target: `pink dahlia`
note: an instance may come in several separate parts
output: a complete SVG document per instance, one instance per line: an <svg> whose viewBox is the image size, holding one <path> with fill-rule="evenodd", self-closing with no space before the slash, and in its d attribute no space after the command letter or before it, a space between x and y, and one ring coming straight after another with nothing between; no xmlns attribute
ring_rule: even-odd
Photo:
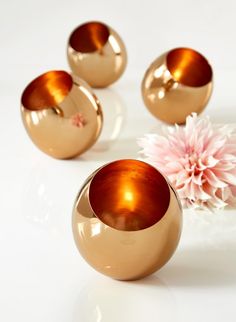
<svg viewBox="0 0 236 322"><path fill-rule="evenodd" d="M213 126L208 117L200 118L194 113L186 118L186 126L177 126L167 129L167 136L153 134L149 134L138 140L138 143L142 150L143 159L156 167L167 176L172 184L176 189L182 202L184 207L217 208L222 208L228 205L232 206L236 206L236 130L228 125L222 126Z"/></svg>

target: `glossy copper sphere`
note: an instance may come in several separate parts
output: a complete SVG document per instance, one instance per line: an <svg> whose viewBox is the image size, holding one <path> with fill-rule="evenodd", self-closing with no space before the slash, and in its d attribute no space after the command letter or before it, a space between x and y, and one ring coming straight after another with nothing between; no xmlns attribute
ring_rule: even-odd
<svg viewBox="0 0 236 322"><path fill-rule="evenodd" d="M87 180L77 196L73 212L73 233L76 244L81 254L88 263L98 271L106 275L119 280L132 280L141 278L153 273L164 265L170 259L178 244L182 226L182 211L176 193L160 172L148 164L137 160L119 160L108 164L95 171Z"/></svg>
<svg viewBox="0 0 236 322"><path fill-rule="evenodd" d="M211 67L206 58L196 51L189 48L176 48L158 57L150 66L146 72L142 82L142 94L144 102L149 111L156 117L164 122L172 124L176 123L181 124L185 123L186 117L193 112L201 113L206 106L212 93L213 83L213 72Z"/></svg>
<svg viewBox="0 0 236 322"><path fill-rule="evenodd" d="M102 112L100 104L97 98L93 93L88 85L82 80L69 74L64 71L49 71L33 80L25 89L22 95L21 102L21 112L24 125L28 134L36 146L44 152L53 157L61 159L71 158L81 154L94 144L100 133L102 125Z"/></svg>
<svg viewBox="0 0 236 322"><path fill-rule="evenodd" d="M69 38L67 50L68 61L72 72L86 81L93 87L106 87L118 80L124 71L127 63L127 55L125 45L120 37L112 28L105 24L100 22L88 22L77 27L72 33Z"/></svg>

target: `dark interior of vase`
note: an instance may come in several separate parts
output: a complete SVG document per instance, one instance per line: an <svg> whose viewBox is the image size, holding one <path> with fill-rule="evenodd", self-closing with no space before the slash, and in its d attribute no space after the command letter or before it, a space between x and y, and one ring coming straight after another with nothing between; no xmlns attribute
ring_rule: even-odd
<svg viewBox="0 0 236 322"><path fill-rule="evenodd" d="M165 214L169 206L170 196L170 189L164 177L153 167L143 162L136 160L120 160L111 163L103 167L96 173L91 182L89 190L89 198L90 204L96 216L105 224L118 230L129 231L136 231L150 227L159 221Z"/></svg>
<svg viewBox="0 0 236 322"><path fill-rule="evenodd" d="M67 72L63 71L50 71L40 76L31 82L26 88L23 93L22 98L22 105L27 109L35 111L54 107L61 103L68 94L72 87L73 83L72 77Z"/></svg>
<svg viewBox="0 0 236 322"><path fill-rule="evenodd" d="M168 53L167 58L167 66L174 79L178 82L184 85L194 87L200 87L205 85L209 83L212 79L212 71L211 67L205 57L199 53L191 49L187 48L176 48Z"/></svg>
<svg viewBox="0 0 236 322"><path fill-rule="evenodd" d="M107 26L102 23L98 22L90 22L80 26L73 31L70 37L69 42L70 46L75 50L82 53L89 53L94 52L102 48L106 43L109 37L109 30Z"/></svg>

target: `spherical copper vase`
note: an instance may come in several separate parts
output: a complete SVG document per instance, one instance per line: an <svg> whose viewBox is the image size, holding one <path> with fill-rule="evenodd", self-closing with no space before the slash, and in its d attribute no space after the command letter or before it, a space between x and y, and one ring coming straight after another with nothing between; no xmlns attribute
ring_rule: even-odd
<svg viewBox="0 0 236 322"><path fill-rule="evenodd" d="M102 112L100 104L97 98L93 93L90 87L82 80L64 71L49 71L33 80L25 89L22 95L21 102L21 112L24 125L28 134L36 146L41 150L54 158L63 159L71 158L81 154L93 145L99 136L102 126Z"/></svg>
<svg viewBox="0 0 236 322"><path fill-rule="evenodd" d="M107 25L101 22L97 22L88 22L77 27L71 34L68 41L67 52L68 61L72 72L86 81L93 87L106 87L118 80L124 71L127 63L127 55L125 45L117 32Z"/></svg>
<svg viewBox="0 0 236 322"><path fill-rule="evenodd" d="M118 280L135 280L151 274L162 267L170 259L178 244L182 227L182 210L176 193L160 172L149 164L135 160L118 160L101 167L88 178L77 196L73 211L72 225L75 242L80 253L89 264L99 272Z"/></svg>
<svg viewBox="0 0 236 322"><path fill-rule="evenodd" d="M180 124L184 124L187 116L193 112L201 113L206 106L212 93L213 83L213 72L211 67L206 58L196 51L189 48L176 48L158 57L150 66L146 72L142 82L142 94L144 102L149 111L156 117L164 122L172 124L176 123Z"/></svg>

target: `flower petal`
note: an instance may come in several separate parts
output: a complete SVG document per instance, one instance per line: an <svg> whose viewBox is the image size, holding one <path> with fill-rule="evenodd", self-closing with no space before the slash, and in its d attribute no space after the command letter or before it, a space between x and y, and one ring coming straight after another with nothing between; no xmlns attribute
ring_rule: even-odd
<svg viewBox="0 0 236 322"><path fill-rule="evenodd" d="M228 184L220 180L214 173L214 172L208 169L207 168L204 172L204 176L208 182L210 184L214 187L219 188L223 188L227 186L228 186Z"/></svg>

